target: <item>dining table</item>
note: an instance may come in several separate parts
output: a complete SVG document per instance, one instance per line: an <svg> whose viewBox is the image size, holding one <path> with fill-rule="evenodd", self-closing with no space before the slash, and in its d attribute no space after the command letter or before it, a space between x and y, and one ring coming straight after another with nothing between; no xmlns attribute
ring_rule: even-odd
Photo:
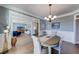
<svg viewBox="0 0 79 59"><path fill-rule="evenodd" d="M51 54L51 48L52 46L56 46L58 44L59 40L57 39L53 39L53 37L51 36L41 36L43 37L39 37L40 42L42 46L47 47L48 47L48 53Z"/></svg>

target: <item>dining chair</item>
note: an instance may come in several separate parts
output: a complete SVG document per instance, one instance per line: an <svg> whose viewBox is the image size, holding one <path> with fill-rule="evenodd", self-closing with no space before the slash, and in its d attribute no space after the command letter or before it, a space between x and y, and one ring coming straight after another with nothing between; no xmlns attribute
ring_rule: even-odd
<svg viewBox="0 0 79 59"><path fill-rule="evenodd" d="M56 49L60 55L61 49L61 47L62 43L61 45L62 41L61 38L59 38L61 37L56 35L52 37L51 40L57 40L56 44L52 44L52 45L47 43L46 45L44 42L43 46L48 47L48 54L51 54L51 48Z"/></svg>
<svg viewBox="0 0 79 59"><path fill-rule="evenodd" d="M51 48L52 48L58 51L58 54L62 53L61 52L62 41L60 37L59 36L55 36L51 39L53 40L54 39L58 39L60 41L56 44L48 47L49 51L49 55L51 52Z"/></svg>
<svg viewBox="0 0 79 59"><path fill-rule="evenodd" d="M53 46L53 49L57 50L59 55L61 52L62 44L62 40L60 40L58 44L55 46Z"/></svg>
<svg viewBox="0 0 79 59"><path fill-rule="evenodd" d="M34 48L34 54L41 54L41 46L39 41L37 37L36 36L32 36Z"/></svg>
<svg viewBox="0 0 79 59"><path fill-rule="evenodd" d="M34 50L34 54L46 54L47 52L47 47L45 47L41 46L40 40L35 36L31 36L33 40Z"/></svg>
<svg viewBox="0 0 79 59"><path fill-rule="evenodd" d="M58 32L55 34L61 38L59 38L60 42L59 40L58 46L54 47L53 48L58 51L58 54L62 53L61 52L63 39L64 37L62 33L60 32Z"/></svg>

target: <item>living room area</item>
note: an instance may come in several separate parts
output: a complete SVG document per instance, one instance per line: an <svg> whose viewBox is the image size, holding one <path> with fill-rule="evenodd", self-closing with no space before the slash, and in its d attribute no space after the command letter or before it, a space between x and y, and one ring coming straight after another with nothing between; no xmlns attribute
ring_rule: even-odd
<svg viewBox="0 0 79 59"><path fill-rule="evenodd" d="M79 52L79 25L78 27L79 23L79 4L1 4L0 7L0 39L1 37L0 42L0 51L1 55L2 53L7 54L78 54Z"/></svg>

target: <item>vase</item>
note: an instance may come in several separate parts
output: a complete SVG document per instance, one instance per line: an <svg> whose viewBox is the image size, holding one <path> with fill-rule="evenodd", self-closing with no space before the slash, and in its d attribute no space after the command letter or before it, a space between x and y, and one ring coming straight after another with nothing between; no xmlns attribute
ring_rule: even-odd
<svg viewBox="0 0 79 59"><path fill-rule="evenodd" d="M11 39L11 43L12 47L15 47L17 41L16 37L14 37Z"/></svg>
<svg viewBox="0 0 79 59"><path fill-rule="evenodd" d="M7 36L5 32L4 35L4 39L5 37L3 44L3 49L2 53L7 53L8 51L8 47Z"/></svg>

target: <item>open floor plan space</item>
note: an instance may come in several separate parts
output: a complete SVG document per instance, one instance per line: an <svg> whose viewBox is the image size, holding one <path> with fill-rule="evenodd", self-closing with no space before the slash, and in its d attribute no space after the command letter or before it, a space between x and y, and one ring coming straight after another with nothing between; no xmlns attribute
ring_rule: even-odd
<svg viewBox="0 0 79 59"><path fill-rule="evenodd" d="M33 45L32 41L29 43L25 43L28 42L28 40L26 40L26 42L20 43L22 42L18 43L18 45L25 44L22 46L17 46L11 49L6 53L11 54L33 54ZM79 44L74 45L74 44L68 42L64 42L63 40L61 51L61 54L79 54ZM56 53L57 55L57 51L53 49L50 49L53 51L50 53L55 54ZM28 39L30 39L29 37ZM47 54L47 53L46 52L46 54Z"/></svg>
<svg viewBox="0 0 79 59"><path fill-rule="evenodd" d="M0 54L79 54L79 4L0 4Z"/></svg>

